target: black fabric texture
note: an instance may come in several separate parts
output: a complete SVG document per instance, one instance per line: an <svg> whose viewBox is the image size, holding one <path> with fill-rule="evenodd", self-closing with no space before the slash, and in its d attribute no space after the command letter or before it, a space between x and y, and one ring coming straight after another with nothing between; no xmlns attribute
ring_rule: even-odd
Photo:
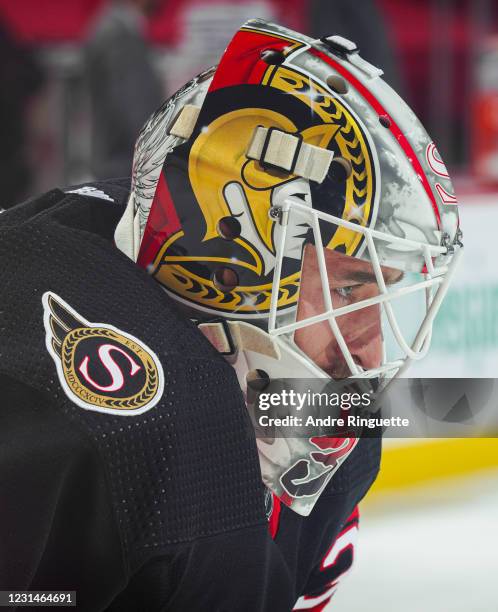
<svg viewBox="0 0 498 612"><path fill-rule="evenodd" d="M112 235L129 197L129 178L91 184L108 195L107 199L56 190L0 214L0 441L0 487L11 494L0 505L0 582L3 588L76 588L82 610L209 610L286 611L305 590L312 572L353 509L374 480L379 466L380 440L361 440L326 488L310 517L301 517L283 506L276 541L269 536L255 437L234 371L151 277L115 248ZM124 416L91 411L77 405L65 392L46 344L42 296L47 290L56 294L88 322L110 325L143 341L158 357L164 370L165 388L157 405L140 415Z"/></svg>
<svg viewBox="0 0 498 612"><path fill-rule="evenodd" d="M277 544L270 538L266 527L256 526L211 537L198 539L187 548L183 545L177 549L176 554L165 557L155 557L136 573L125 591L119 595L109 608L109 612L127 612L158 609L178 612L191 611L200 612L264 611L289 612L297 598L291 578L290 569ZM168 602L161 607L160 600Z"/></svg>
<svg viewBox="0 0 498 612"><path fill-rule="evenodd" d="M15 208L2 214L0 221L1 293L2 302L0 370L38 391L97 444L109 474L112 495L124 542L133 566L142 562L142 556L165 544L184 541L264 521L263 500L254 438L235 374L194 325L183 316L156 283L100 235L102 224L94 226L94 233L71 227L81 225L83 220L100 218L99 209L115 210L114 221L119 218L122 208L114 203L96 198L59 192L42 198L42 205L29 207L39 210L49 198L51 207L10 228L10 214L22 217L21 212ZM108 322L146 342L161 359L165 376L165 387L161 402L152 410L140 416L127 418L84 410L72 404L61 389L53 362L46 349L41 296L47 290L53 291L90 322Z"/></svg>
<svg viewBox="0 0 498 612"><path fill-rule="evenodd" d="M77 430L66 417L56 412L37 393L7 377L0 375L0 478L1 487L0 518L0 590L78 590L78 610L101 610L127 585L127 570L102 463L98 459L93 442Z"/></svg>

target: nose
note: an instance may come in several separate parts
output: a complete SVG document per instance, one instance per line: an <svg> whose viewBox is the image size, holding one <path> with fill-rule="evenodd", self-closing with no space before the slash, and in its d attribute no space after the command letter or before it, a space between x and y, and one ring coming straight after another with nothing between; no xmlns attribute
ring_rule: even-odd
<svg viewBox="0 0 498 612"><path fill-rule="evenodd" d="M383 342L382 335L378 334L362 346L351 351L354 362L359 365L365 370L379 368L382 362L383 350Z"/></svg>
<svg viewBox="0 0 498 612"><path fill-rule="evenodd" d="M377 315L374 319L370 320L368 327L364 328L354 339L348 343L349 348L354 361L365 370L377 368L381 365L383 354L383 340L380 319Z"/></svg>

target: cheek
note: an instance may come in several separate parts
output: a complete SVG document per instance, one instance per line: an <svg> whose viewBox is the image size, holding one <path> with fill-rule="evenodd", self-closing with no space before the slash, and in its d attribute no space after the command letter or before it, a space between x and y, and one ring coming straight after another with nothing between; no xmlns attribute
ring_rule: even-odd
<svg viewBox="0 0 498 612"><path fill-rule="evenodd" d="M337 318L340 329L346 340L346 341L359 338L365 337L371 338L381 334L381 314L379 305L374 305Z"/></svg>
<svg viewBox="0 0 498 612"><path fill-rule="evenodd" d="M335 337L328 323L325 321L296 330L294 335L294 339L298 347L319 364L324 361L328 361L331 351L334 352L334 348L337 344Z"/></svg>
<svg viewBox="0 0 498 612"><path fill-rule="evenodd" d="M318 283L308 283L301 287L298 303L297 321L299 321L324 313L325 309L322 288Z"/></svg>
<svg viewBox="0 0 498 612"><path fill-rule="evenodd" d="M317 282L312 283L305 283L301 291L300 298L302 301L312 303L316 306L320 306L322 311L324 302L323 297L323 289L321 283Z"/></svg>

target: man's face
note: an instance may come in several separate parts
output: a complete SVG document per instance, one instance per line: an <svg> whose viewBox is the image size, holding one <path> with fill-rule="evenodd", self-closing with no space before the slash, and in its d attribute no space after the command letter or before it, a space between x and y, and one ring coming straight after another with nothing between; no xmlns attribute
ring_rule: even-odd
<svg viewBox="0 0 498 612"><path fill-rule="evenodd" d="M324 251L333 308L335 309L374 297L379 295L379 290L371 264L330 250ZM340 330L355 362L364 369L378 368L382 363L383 341L381 325L381 311L379 303L341 316L336 319ZM298 347L322 369L335 379L341 379L352 375L328 321L323 321L296 330L294 339ZM313 245L306 245L304 252L297 321L324 313L325 309L322 284L319 271L316 249ZM403 274L398 270L386 267L381 267L386 285L391 285L401 280Z"/></svg>

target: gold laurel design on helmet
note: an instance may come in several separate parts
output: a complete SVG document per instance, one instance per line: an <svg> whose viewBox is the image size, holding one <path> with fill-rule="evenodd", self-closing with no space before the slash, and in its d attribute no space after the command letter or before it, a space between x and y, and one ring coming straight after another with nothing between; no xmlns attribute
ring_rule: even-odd
<svg viewBox="0 0 498 612"><path fill-rule="evenodd" d="M351 163L352 172L346 183L346 198L342 218L346 220L354 221L365 227L368 222L373 202L373 166L365 139L358 123L348 109L331 92L309 77L287 66L279 66L276 70L273 66L266 71L262 83L295 96L308 106L327 124L332 123L338 127L335 139L342 156ZM333 250L344 245L346 254L353 255L363 238L362 234L340 226L326 247Z"/></svg>
<svg viewBox="0 0 498 612"><path fill-rule="evenodd" d="M176 264L162 265L157 269L156 278L171 291L183 298L201 305L228 312L234 312L249 313L269 310L272 290L272 283L256 286L240 286L227 293L221 292L212 281L201 277ZM299 289L300 271L281 280L277 304L280 309L296 304Z"/></svg>
<svg viewBox="0 0 498 612"><path fill-rule="evenodd" d="M140 346L125 336L110 329L98 327L72 329L65 337L61 349L61 359L65 381L74 394L83 401L96 406L126 411L132 411L140 408L147 404L157 393L159 386L159 373L152 357ZM103 337L116 341L131 350L144 366L146 375L146 380L141 390L134 395L123 398L115 398L93 392L81 383L76 371L74 360L76 348L79 343L90 337Z"/></svg>

